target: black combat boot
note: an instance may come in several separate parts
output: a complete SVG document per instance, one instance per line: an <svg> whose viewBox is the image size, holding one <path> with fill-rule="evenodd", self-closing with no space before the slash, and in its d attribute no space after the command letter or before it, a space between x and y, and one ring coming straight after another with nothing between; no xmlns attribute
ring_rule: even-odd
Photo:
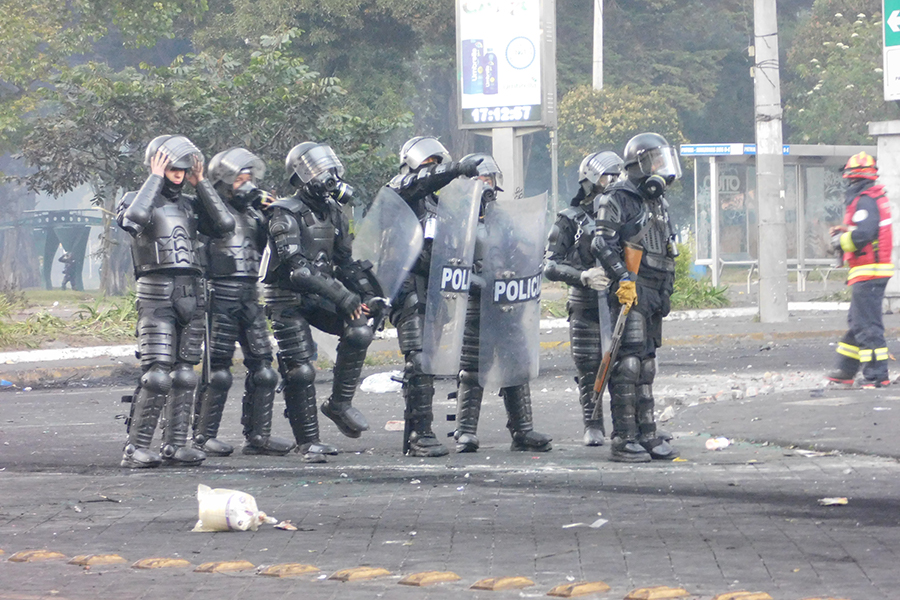
<svg viewBox="0 0 900 600"><path fill-rule="evenodd" d="M593 389L596 373L591 374L584 374L579 377L577 383L579 390L579 399L582 410L584 427L583 444L586 446L603 446L605 437L605 429L603 421L602 398L602 394L600 399L601 403L597 413L597 417L595 420L593 415L596 404L593 400Z"/></svg>
<svg viewBox="0 0 900 600"><path fill-rule="evenodd" d="M637 440L638 429L635 417L635 404L636 400L635 385L628 383L618 383L610 382L611 410L613 429L610 460L617 462L642 463L651 461L651 456Z"/></svg>
<svg viewBox="0 0 900 600"><path fill-rule="evenodd" d="M499 391L503 398L508 417L507 427L511 434L512 438L511 451L524 451L543 452L550 451L552 438L547 435L533 431L533 424L530 388L528 384L503 388Z"/></svg>
<svg viewBox="0 0 900 600"><path fill-rule="evenodd" d="M657 434L654 412L654 401L651 386L642 384L638 386L637 408L638 440L641 445L650 455L653 460L673 460L679 456L677 450L662 436Z"/></svg>
<svg viewBox="0 0 900 600"><path fill-rule="evenodd" d="M460 453L476 452L479 447L479 441L476 435L484 389L478 383L478 373L464 370L459 373L457 397L457 428L453 436L457 442L456 451Z"/></svg>
<svg viewBox="0 0 900 600"><path fill-rule="evenodd" d="M129 424L128 437L120 465L126 468L151 468L158 467L161 463L160 455L149 449L159 418L160 412L166 401L168 394L150 391L145 387L140 387L132 398L133 405Z"/></svg>
<svg viewBox="0 0 900 600"><path fill-rule="evenodd" d="M449 454L449 450L439 442L432 430L433 414L432 406L434 393L433 382L433 377L429 375L415 375L405 384L403 390L406 402L406 410L404 415L409 433L405 452L407 456L422 457L441 457Z"/></svg>
<svg viewBox="0 0 900 600"><path fill-rule="evenodd" d="M296 450L303 455L304 461L312 463L321 463L326 462L325 455L338 455L337 447L322 443L319 438L319 430L315 400L315 389L314 384L301 383L286 385L284 391L286 406L285 415L288 419L295 437L297 445Z"/></svg>
<svg viewBox="0 0 900 600"><path fill-rule="evenodd" d="M346 436L352 438L359 438L362 432L369 428L367 421L360 411L350 404L356 391L367 350L367 345L347 343L347 339L343 339L338 343L337 354L333 374L333 387L331 397L321 405L321 410L324 415L333 421L340 431ZM350 328L347 335L352 337L354 328Z"/></svg>
<svg viewBox="0 0 900 600"><path fill-rule="evenodd" d="M197 377L190 365L182 365L173 372L173 384L166 407L166 424L161 452L162 461L164 465L175 466L198 466L206 459L206 454L202 451L187 445L191 414Z"/></svg>
<svg viewBox="0 0 900 600"><path fill-rule="evenodd" d="M242 449L242 454L249 455L260 455L281 456L285 455L295 447L294 443L287 439L271 435L271 429L275 391L277 383L277 377L274 370L269 367L248 374L245 383L245 389L242 404L242 423L244 427L245 444Z"/></svg>
<svg viewBox="0 0 900 600"><path fill-rule="evenodd" d="M216 438L232 379L230 372L226 371L225 374L216 372L210 375L210 384L204 385L198 400L198 409L195 414L195 418L193 430L193 446L211 456L222 457L232 455L234 447Z"/></svg>

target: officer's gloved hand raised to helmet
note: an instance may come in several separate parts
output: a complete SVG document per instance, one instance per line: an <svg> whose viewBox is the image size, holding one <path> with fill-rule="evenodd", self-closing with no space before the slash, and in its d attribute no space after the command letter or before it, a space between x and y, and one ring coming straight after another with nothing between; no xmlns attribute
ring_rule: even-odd
<svg viewBox="0 0 900 600"><path fill-rule="evenodd" d="M478 166L484 161L483 157L476 158L463 160L457 166L458 174L467 177L478 177Z"/></svg>

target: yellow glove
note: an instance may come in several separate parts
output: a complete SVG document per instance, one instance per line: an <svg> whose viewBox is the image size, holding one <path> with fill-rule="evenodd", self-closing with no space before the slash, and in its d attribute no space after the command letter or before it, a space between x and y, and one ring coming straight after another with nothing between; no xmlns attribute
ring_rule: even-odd
<svg viewBox="0 0 900 600"><path fill-rule="evenodd" d="M629 310L637 301L636 283L633 281L621 281L616 292L617 297L621 305L625 306Z"/></svg>

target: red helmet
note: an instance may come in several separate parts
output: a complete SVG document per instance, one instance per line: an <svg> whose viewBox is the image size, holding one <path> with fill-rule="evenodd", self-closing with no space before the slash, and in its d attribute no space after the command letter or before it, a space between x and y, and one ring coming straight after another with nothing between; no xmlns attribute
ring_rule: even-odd
<svg viewBox="0 0 900 600"><path fill-rule="evenodd" d="M851 156L842 170L843 178L852 179L856 178L873 180L877 180L877 167L875 158L863 151L855 155Z"/></svg>

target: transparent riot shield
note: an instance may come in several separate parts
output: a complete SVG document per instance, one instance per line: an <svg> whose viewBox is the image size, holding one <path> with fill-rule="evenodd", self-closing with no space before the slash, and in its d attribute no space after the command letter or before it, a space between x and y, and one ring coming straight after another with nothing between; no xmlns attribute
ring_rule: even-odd
<svg viewBox="0 0 900 600"><path fill-rule="evenodd" d="M437 375L456 375L458 371L475 242L475 235L483 183L477 180L459 178L440 190L433 242L427 294L423 341L423 368L426 373Z"/></svg>
<svg viewBox="0 0 900 600"><path fill-rule="evenodd" d="M482 276L486 282L481 294L479 349L479 382L485 388L493 389L525 384L539 374L540 295L542 276L542 260L546 235L545 228L547 193L520 200L499 200L488 204L485 213L485 246Z"/></svg>
<svg viewBox="0 0 900 600"><path fill-rule="evenodd" d="M352 251L354 260L365 260L372 263L375 276L387 299L392 301L395 297L420 253L423 246L423 234L421 226L414 212L398 194L389 188L383 187L376 197L366 215L355 229Z"/></svg>

